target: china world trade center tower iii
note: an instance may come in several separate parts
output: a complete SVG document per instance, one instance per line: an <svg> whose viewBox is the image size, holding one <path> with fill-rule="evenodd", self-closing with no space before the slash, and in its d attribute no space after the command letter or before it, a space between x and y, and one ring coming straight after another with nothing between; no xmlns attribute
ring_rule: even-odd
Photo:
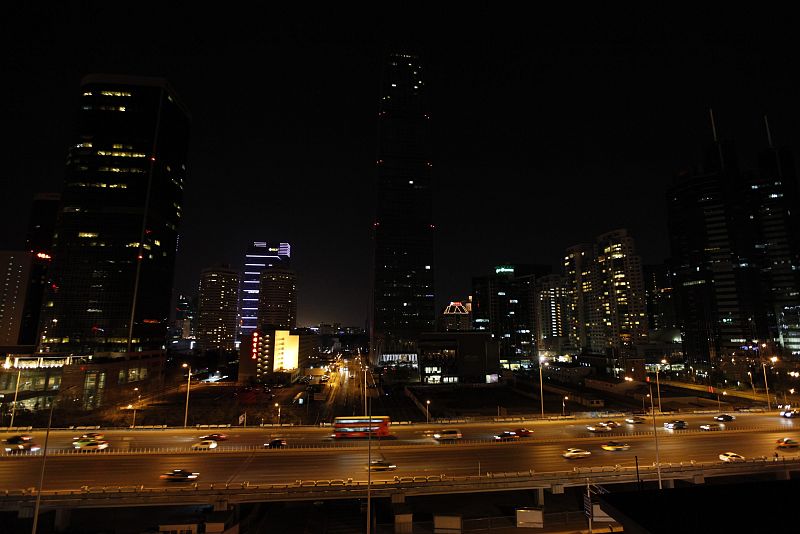
<svg viewBox="0 0 800 534"><path fill-rule="evenodd" d="M434 304L434 260L431 177L432 166L429 137L429 118L425 96L427 89L423 68L416 56L398 52L387 57L381 86L378 119L377 182L376 216L374 224L372 360L403 358L395 355L416 353L416 339L421 332L433 330L435 317Z"/></svg>

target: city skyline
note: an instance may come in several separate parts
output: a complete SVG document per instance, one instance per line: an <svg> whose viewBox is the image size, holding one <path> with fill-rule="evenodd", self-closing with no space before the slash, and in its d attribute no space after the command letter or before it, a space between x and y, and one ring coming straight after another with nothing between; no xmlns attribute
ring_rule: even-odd
<svg viewBox="0 0 800 534"><path fill-rule="evenodd" d="M703 14L689 22L644 17L628 29L622 19L603 31L581 19L570 29L532 26L517 32L490 24L481 39L456 26L444 27L438 12L412 30L402 44L419 47L428 75L435 138L433 163L437 309L470 289L470 279L501 263L546 263L557 269L564 249L614 229L627 227L645 263L660 263L668 257L665 192L678 170L699 163L701 150L712 140L707 108L714 108L721 137L735 137L743 169L756 167L748 158L767 145L761 114L769 114L776 146L798 147L797 108L785 58L794 38L781 30L783 22L762 16L721 15L713 26ZM368 315L370 248L380 66L403 24L378 23L356 27L351 38L313 19L301 24L283 20L259 31L242 21L240 37L223 28L221 37L204 45L202 30L211 24L199 16L194 30L163 31L179 13L168 9L149 43L120 27L119 36L104 25L114 11L56 9L21 11L16 45L11 50L14 75L32 82L13 87L3 109L12 126L3 138L3 154L10 163L11 188L1 204L10 221L0 234L0 249L22 249L34 193L61 190L63 167L81 77L94 72L163 76L173 84L192 114L192 139L174 293L196 293L201 268L218 263L239 264L249 242L258 239L292 242L294 267L298 272L298 324L333 322L363 325ZM248 58L263 58L270 68L255 72L247 67ZM78 26L68 31L55 24L60 15ZM37 41L37 55L29 59L23 43ZM246 58L234 56L243 44L250 47ZM200 65L216 67L214 74L197 72ZM269 210L259 210L261 198L270 198Z"/></svg>

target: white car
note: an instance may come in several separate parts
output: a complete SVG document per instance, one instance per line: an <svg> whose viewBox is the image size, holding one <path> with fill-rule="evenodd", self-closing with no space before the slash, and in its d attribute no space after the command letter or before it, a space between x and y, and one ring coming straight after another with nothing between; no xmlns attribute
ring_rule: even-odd
<svg viewBox="0 0 800 534"><path fill-rule="evenodd" d="M218 445L216 441L212 440L204 440L199 442L192 445L192 450L210 450L216 448Z"/></svg>
<svg viewBox="0 0 800 534"><path fill-rule="evenodd" d="M79 450L84 451L94 451L101 450L105 449L109 447L109 442L102 440L98 440L94 441L83 441L75 442L74 447Z"/></svg>
<svg viewBox="0 0 800 534"><path fill-rule="evenodd" d="M631 424L641 424L645 422L645 418L637 416L632 416L634 417L626 418L625 421L626 423Z"/></svg>
<svg viewBox="0 0 800 534"><path fill-rule="evenodd" d="M585 427L591 432L611 432L613 429L605 423L600 423L596 425L592 425Z"/></svg>
<svg viewBox="0 0 800 534"><path fill-rule="evenodd" d="M705 424L700 426L699 428L704 431L718 431L722 430L722 425L721 425L717 423L712 423L708 424Z"/></svg>
<svg viewBox="0 0 800 534"><path fill-rule="evenodd" d="M441 441L450 440L456 440L462 438L462 434L459 430L455 429L446 429L439 432L433 434L434 439Z"/></svg>
<svg viewBox="0 0 800 534"><path fill-rule="evenodd" d="M582 458L587 457L591 455L590 451L584 449L574 448L569 448L562 453L562 457L567 459Z"/></svg>
<svg viewBox="0 0 800 534"><path fill-rule="evenodd" d="M745 457L733 452L728 452L724 452L719 455L719 459L724 462L745 462Z"/></svg>

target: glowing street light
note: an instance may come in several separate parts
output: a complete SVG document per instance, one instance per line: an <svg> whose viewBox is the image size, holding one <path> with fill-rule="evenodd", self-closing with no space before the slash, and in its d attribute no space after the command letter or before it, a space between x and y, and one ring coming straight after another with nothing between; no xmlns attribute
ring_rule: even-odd
<svg viewBox="0 0 800 534"><path fill-rule="evenodd" d="M564 396L562 402L562 416L565 416L565 403L568 399L568 396Z"/></svg>
<svg viewBox="0 0 800 534"><path fill-rule="evenodd" d="M429 412L430 400L426 400L426 423L429 423Z"/></svg>
<svg viewBox="0 0 800 534"><path fill-rule="evenodd" d="M281 410L279 403L275 403L274 405L277 409L277 421L279 426L280 426Z"/></svg>
<svg viewBox="0 0 800 534"><path fill-rule="evenodd" d="M541 418L544 419L544 407L543 388L542 367L549 364L544 361L544 357L539 357L539 368L540 388L540 392L541 414Z"/></svg>
<svg viewBox="0 0 800 534"><path fill-rule="evenodd" d="M187 428L188 424L188 415L189 399L191 379L192 374L190 366L185 362L181 367L188 369L187 390L186 396L185 411L184 428Z"/></svg>

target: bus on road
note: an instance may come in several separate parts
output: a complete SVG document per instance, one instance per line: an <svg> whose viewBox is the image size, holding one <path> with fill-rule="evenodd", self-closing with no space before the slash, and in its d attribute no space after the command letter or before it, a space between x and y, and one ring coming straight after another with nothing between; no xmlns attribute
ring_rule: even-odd
<svg viewBox="0 0 800 534"><path fill-rule="evenodd" d="M333 422L333 437L338 438L364 438L370 436L379 438L389 436L390 417L386 416L351 416L349 417L336 417Z"/></svg>

